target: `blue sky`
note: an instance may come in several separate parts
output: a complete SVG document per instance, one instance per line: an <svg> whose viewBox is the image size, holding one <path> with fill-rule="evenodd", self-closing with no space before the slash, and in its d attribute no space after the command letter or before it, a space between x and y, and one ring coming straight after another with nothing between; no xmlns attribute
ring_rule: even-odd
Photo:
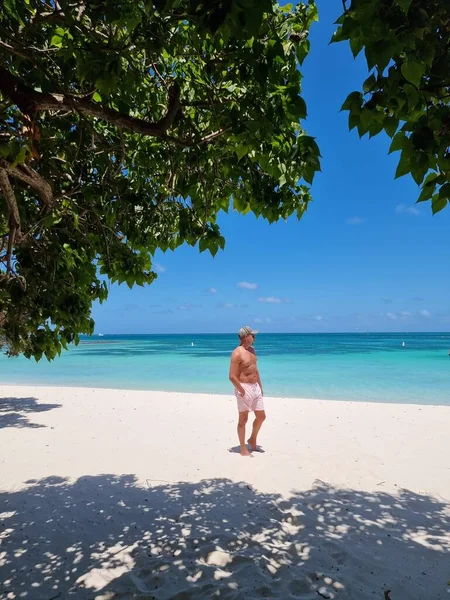
<svg viewBox="0 0 450 600"><path fill-rule="evenodd" d="M225 250L214 257L187 246L155 257L158 280L149 287L130 290L125 286L111 286L109 300L93 310L97 333L194 333L234 332L247 323L264 332L450 331L450 207L433 217L429 203L414 204L419 190L410 176L394 180L398 154L387 155L390 141L385 134L360 140L355 130L348 132L347 114L338 111L349 92L359 88L368 74L363 56L354 61L347 44L328 45L342 3L318 0L320 20L311 31L311 52L303 67L303 94L308 106L308 118L304 124L308 133L316 137L322 153L322 173L316 176L312 189L314 201L300 222L294 218L271 225L251 215L242 216L232 212L220 216L219 223L227 242Z"/></svg>

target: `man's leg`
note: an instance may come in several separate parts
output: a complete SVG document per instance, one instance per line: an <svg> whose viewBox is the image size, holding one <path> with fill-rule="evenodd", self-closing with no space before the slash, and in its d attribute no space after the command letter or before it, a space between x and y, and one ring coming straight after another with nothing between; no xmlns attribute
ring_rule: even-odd
<svg viewBox="0 0 450 600"><path fill-rule="evenodd" d="M243 456L249 456L252 454L248 450L245 443L245 429L248 418L248 411L239 412L239 419L237 429L240 446L240 454Z"/></svg>
<svg viewBox="0 0 450 600"><path fill-rule="evenodd" d="M253 423L252 434L248 441L251 446L252 450L257 450L257 436L264 420L266 419L266 415L264 410L255 410L255 419Z"/></svg>

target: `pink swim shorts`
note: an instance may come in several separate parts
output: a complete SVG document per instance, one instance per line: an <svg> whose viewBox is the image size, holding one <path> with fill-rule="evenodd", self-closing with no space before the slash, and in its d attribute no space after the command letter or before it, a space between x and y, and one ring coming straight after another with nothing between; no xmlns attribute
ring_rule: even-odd
<svg viewBox="0 0 450 600"><path fill-rule="evenodd" d="M238 411L243 412L260 411L264 410L264 405L262 392L260 387L258 383L243 383L241 384L245 391L245 396L242 396L235 388L235 395L237 399Z"/></svg>

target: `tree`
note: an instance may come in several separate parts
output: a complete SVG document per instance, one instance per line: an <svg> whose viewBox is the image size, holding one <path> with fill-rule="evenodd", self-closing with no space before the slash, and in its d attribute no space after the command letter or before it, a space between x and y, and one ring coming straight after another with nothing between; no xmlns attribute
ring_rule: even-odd
<svg viewBox="0 0 450 600"><path fill-rule="evenodd" d="M360 136L367 134L371 137L384 130L392 139L390 151L401 151L396 177L411 173L416 183L422 187L418 202L430 200L433 213L442 210L450 200L450 2L446 0L352 0L348 10L344 1L344 12L338 21L339 26L333 37L334 42L348 40L355 57L364 49L370 75L363 84L363 92L355 91L348 96L342 108L349 111L349 127L357 128Z"/></svg>
<svg viewBox="0 0 450 600"><path fill-rule="evenodd" d="M0 326L3 343L10 354L52 358L71 342L78 342L80 333L92 333L91 303L107 299L107 281L143 285L156 279L150 263L156 250L174 249L185 242L215 254L225 244L215 220L220 210L228 211L230 203L243 214L249 211L270 221L296 214L301 217L310 201L309 186L320 167L318 146L299 124L307 116L298 67L309 51L308 31L317 14L313 1L283 8L269 0L68 0L4 0L0 20Z"/></svg>

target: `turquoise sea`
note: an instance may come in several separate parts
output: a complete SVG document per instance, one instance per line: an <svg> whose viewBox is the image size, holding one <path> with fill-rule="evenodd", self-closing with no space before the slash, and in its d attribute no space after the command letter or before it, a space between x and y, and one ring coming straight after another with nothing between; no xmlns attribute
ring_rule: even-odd
<svg viewBox="0 0 450 600"><path fill-rule="evenodd" d="M416 333L392 334L364 333L360 334L258 334L255 346L259 362L259 368L266 395L326 399L450 405L450 333ZM51 363L43 359L39 363L22 357L10 358L0 355L0 382L4 384L28 384L62 386L75 386L187 392L232 393L228 375L230 353L237 344L237 336L228 334L190 335L106 335L87 338Z"/></svg>

